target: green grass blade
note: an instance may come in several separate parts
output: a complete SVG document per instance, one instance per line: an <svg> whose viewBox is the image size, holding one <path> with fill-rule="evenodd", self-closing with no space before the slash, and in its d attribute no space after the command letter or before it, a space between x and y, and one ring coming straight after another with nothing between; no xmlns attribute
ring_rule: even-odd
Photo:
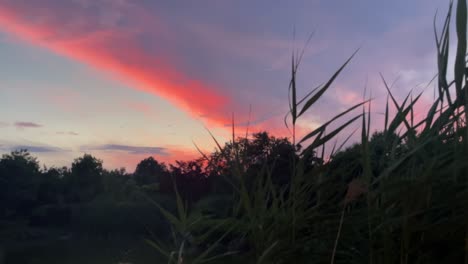
<svg viewBox="0 0 468 264"><path fill-rule="evenodd" d="M456 56L455 61L455 77L454 75L456 89L459 96L461 96L462 87L465 74L466 62L465 55L466 57L467 43L467 5L466 0L457 0L456 19L456 29L458 41Z"/></svg>
<svg viewBox="0 0 468 264"><path fill-rule="evenodd" d="M256 263L259 264L265 263L264 262L267 258L270 253L273 249L278 243L278 241L276 241L270 245L266 250L264 250L259 258Z"/></svg>
<svg viewBox="0 0 468 264"><path fill-rule="evenodd" d="M352 133L351 132L349 136L348 134L348 136L342 143L339 147L336 152L339 153L342 149L344 146L355 133L358 129L357 127Z"/></svg>
<svg viewBox="0 0 468 264"><path fill-rule="evenodd" d="M205 126L203 127L206 129L213 140L218 148L218 149L222 154L222 151L223 149L218 141L214 136L210 130Z"/></svg>
<svg viewBox="0 0 468 264"><path fill-rule="evenodd" d="M179 230L183 228L183 225L181 221L174 215L163 207L157 202L150 198L144 194L141 195L151 203L156 206L167 220Z"/></svg>
<svg viewBox="0 0 468 264"><path fill-rule="evenodd" d="M215 249L219 246L220 242L236 227L233 225L225 232L205 250L196 258L192 261L193 264L202 263L206 262L215 258L218 258L222 256L217 256L206 259L209 254ZM222 254L220 255L225 255L223 254Z"/></svg>
<svg viewBox="0 0 468 264"><path fill-rule="evenodd" d="M348 121L336 129L334 130L329 134L328 134L322 138L319 138L315 140L312 144L305 149L303 153L307 153L307 152L312 150L319 146L321 146L337 135L339 133L345 128L351 124L363 115L361 114L357 116Z"/></svg>
<svg viewBox="0 0 468 264"><path fill-rule="evenodd" d="M291 76L292 74L290 86L291 92L291 104L290 106L291 110L292 122L293 126L295 125L297 117L297 102L296 79L296 69L297 71L295 60L294 54L293 53L292 59L292 63Z"/></svg>
<svg viewBox="0 0 468 264"><path fill-rule="evenodd" d="M330 124L339 118L343 116L361 106L370 101L371 100L367 100L367 101L362 102L355 105L346 110L339 114L334 117L319 127L302 138L299 144L313 137L319 133L319 132L325 128Z"/></svg>
<svg viewBox="0 0 468 264"><path fill-rule="evenodd" d="M158 251L158 252L164 256L169 259L170 257L170 253L167 252L167 250L163 249L163 247L158 244L161 244L148 239L144 239L144 241L150 245L152 247Z"/></svg>
<svg viewBox="0 0 468 264"><path fill-rule="evenodd" d="M370 136L371 131L370 133L371 119L371 105L372 103L370 99L369 98L368 111L368 116L367 131ZM370 97L372 97L372 92L370 92Z"/></svg>
<svg viewBox="0 0 468 264"><path fill-rule="evenodd" d="M414 111L412 106L410 109L410 123L412 129L414 126ZM413 100L413 96L411 93L411 105L414 105Z"/></svg>
<svg viewBox="0 0 468 264"><path fill-rule="evenodd" d="M425 130L431 129L430 128L434 117L437 112L437 109L439 104L439 100L436 100L431 107L428 112L426 116L426 122L424 131Z"/></svg>
<svg viewBox="0 0 468 264"><path fill-rule="evenodd" d="M298 115L298 117L305 113L325 92L331 85L337 77L352 59L359 50L359 49L352 54L344 64L340 67L338 71L336 71L333 75L318 92L307 101L301 110Z"/></svg>
<svg viewBox="0 0 468 264"><path fill-rule="evenodd" d="M299 105L303 103L303 102L319 89L320 89L321 86L322 88L323 83L321 83L321 84L317 86L314 88L301 99L296 103Z"/></svg>
<svg viewBox="0 0 468 264"><path fill-rule="evenodd" d="M391 166L384 170L379 176L374 179L370 185L370 186L374 186L381 181L386 178L394 171L398 168L406 161L411 158L414 154L420 150L432 141L431 139L427 139L422 143L417 146L413 147L410 152L409 152L399 159L393 162Z"/></svg>
<svg viewBox="0 0 468 264"><path fill-rule="evenodd" d="M385 133L388 129L388 125L389 111L389 96L387 93L386 105L385 114L384 127L384 131Z"/></svg>
<svg viewBox="0 0 468 264"><path fill-rule="evenodd" d="M334 144L333 145L332 149L330 153L330 157L331 157L335 154L335 150L337 145L338 140L335 140Z"/></svg>
<svg viewBox="0 0 468 264"><path fill-rule="evenodd" d="M412 130L412 125L411 127L406 118L406 117L414 106L418 101L422 95L422 91L410 104L407 108L403 109L400 108L397 113L395 117L392 121L389 126L389 130L387 130L391 133L394 133L399 126L403 123L405 124L406 128L408 131Z"/></svg>
<svg viewBox="0 0 468 264"><path fill-rule="evenodd" d="M173 184L174 186L174 190L176 195L176 199L177 209L179 217L181 224L182 230L179 229L178 231L183 232L188 223L187 222L187 215L186 208L178 191L177 185L175 179L174 180Z"/></svg>

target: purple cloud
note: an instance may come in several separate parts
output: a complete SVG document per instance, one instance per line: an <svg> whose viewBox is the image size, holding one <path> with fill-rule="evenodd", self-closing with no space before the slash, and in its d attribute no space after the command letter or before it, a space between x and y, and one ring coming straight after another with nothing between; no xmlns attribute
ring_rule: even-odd
<svg viewBox="0 0 468 264"><path fill-rule="evenodd" d="M135 146L115 144L103 144L105 145L91 146L87 146L81 147L81 150L86 152L87 151L108 151L113 152L111 151L125 152L129 154L151 154L165 156L169 155L168 150L167 148L161 147L153 147L139 146Z"/></svg>
<svg viewBox="0 0 468 264"><path fill-rule="evenodd" d="M42 127L42 125L32 122L15 122L14 125L15 127L20 129L27 128L37 128Z"/></svg>
<svg viewBox="0 0 468 264"><path fill-rule="evenodd" d="M22 149L25 149L32 153L51 153L63 152L68 151L57 147L49 146L29 145L25 145L17 144L19 145L13 144L4 144L0 145L0 151L3 152L9 152Z"/></svg>
<svg viewBox="0 0 468 264"><path fill-rule="evenodd" d="M79 134L75 132L71 131L66 132L62 131L58 131L60 132L56 132L56 134L61 135L65 135L78 136Z"/></svg>

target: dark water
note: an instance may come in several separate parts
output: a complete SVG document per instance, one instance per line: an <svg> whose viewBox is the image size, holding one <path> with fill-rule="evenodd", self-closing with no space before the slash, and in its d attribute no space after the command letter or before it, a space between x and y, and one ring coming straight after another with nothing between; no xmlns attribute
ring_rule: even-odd
<svg viewBox="0 0 468 264"><path fill-rule="evenodd" d="M157 252L141 239L137 238L101 238L83 237L70 239L29 241L18 243L5 243L0 250L0 264L114 264L121 263L144 264L150 263L152 264L167 263ZM1 259L3 254L3 263Z"/></svg>

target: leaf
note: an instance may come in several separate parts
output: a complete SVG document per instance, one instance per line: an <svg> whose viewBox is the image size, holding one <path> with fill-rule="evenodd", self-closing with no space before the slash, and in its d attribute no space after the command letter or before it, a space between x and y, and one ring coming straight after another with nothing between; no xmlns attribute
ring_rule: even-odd
<svg viewBox="0 0 468 264"><path fill-rule="evenodd" d="M178 211L180 221L182 224L183 229L187 226L187 214L186 209L183 202L178 190L175 180L174 181L174 189L176 196L177 209ZM186 230L178 230L179 232L184 231Z"/></svg>
<svg viewBox="0 0 468 264"><path fill-rule="evenodd" d="M205 160L210 161L210 160L205 153L201 151L201 150L196 143L192 140L192 142L197 150L202 156Z"/></svg>
<svg viewBox="0 0 468 264"><path fill-rule="evenodd" d="M170 257L170 253L169 253L165 250L157 243L153 241L148 239L144 239L144 241L148 243L150 246L154 248L160 253L169 259Z"/></svg>
<svg viewBox="0 0 468 264"><path fill-rule="evenodd" d="M336 147L338 140L335 140L334 144L333 145L332 149L330 153L331 153L330 156L331 157L334 155Z"/></svg>
<svg viewBox="0 0 468 264"><path fill-rule="evenodd" d="M316 135L329 125L329 124L333 122L337 119L341 117L359 107L363 105L368 102L370 101L368 100L363 102L362 102L355 105L343 112L337 115L328 121L324 124L319 127L305 136L301 140L299 143L299 144L307 140Z"/></svg>
<svg viewBox="0 0 468 264"><path fill-rule="evenodd" d="M386 105L385 116L384 127L384 131L386 132L388 128L388 123L389 107L389 103L388 105L389 100L389 96L387 93Z"/></svg>
<svg viewBox="0 0 468 264"><path fill-rule="evenodd" d="M461 96L462 86L465 74L466 62L465 58L467 49L467 5L466 0L457 0L456 19L456 29L458 42L456 55L455 62L455 76L454 76L457 93L458 96Z"/></svg>
<svg viewBox="0 0 468 264"><path fill-rule="evenodd" d="M382 180L389 176L391 172L392 172L398 168L407 160L413 155L425 146L431 142L432 141L428 139L422 143L417 146L413 147L413 149L408 153L398 160L393 162L391 166L386 169L377 177L374 180L371 184L371 186L374 186Z"/></svg>
<svg viewBox="0 0 468 264"><path fill-rule="evenodd" d="M336 152L337 153L339 153L344 146L354 134L358 129L355 129L352 133L351 132L349 136L348 134L348 136L339 147Z"/></svg>
<svg viewBox="0 0 468 264"><path fill-rule="evenodd" d="M278 243L278 241L275 241L274 243L270 245L267 249L262 252L262 254L257 261L257 264L259 264L263 263L266 259L268 255Z"/></svg>
<svg viewBox="0 0 468 264"><path fill-rule="evenodd" d="M322 88L311 98L307 101L302 109L299 113L297 117L301 116L303 114L320 98L331 85L336 78L351 60L359 50L358 48L350 57L346 62L342 65Z"/></svg>
<svg viewBox="0 0 468 264"><path fill-rule="evenodd" d="M390 124L388 130L392 133L403 123L405 124L408 131L409 131L413 129L408 122L406 118L406 117L410 111L418 101L422 95L422 91L410 104L406 109L404 109L400 108L397 113L395 117Z"/></svg>
<svg viewBox="0 0 468 264"><path fill-rule="evenodd" d="M309 146L305 149L303 153L307 153L307 152L312 150L319 146L320 146L327 142L339 133L345 128L352 123L362 116L362 114L361 114L357 116L348 121L347 122L336 129L329 134L322 138L318 139L317 139Z"/></svg>
<svg viewBox="0 0 468 264"><path fill-rule="evenodd" d="M303 103L307 98L317 90L324 84L322 82L321 84L314 88L301 99L297 102L297 105L299 105Z"/></svg>
<svg viewBox="0 0 468 264"><path fill-rule="evenodd" d="M370 131L371 119L371 106L372 102L369 98L368 111L368 118L367 122L368 120L367 128L368 136L370 135ZM370 92L370 97L372 97L372 89Z"/></svg>
<svg viewBox="0 0 468 264"><path fill-rule="evenodd" d="M210 130L205 126L203 127L207 130L211 137L214 141L218 148L221 153L222 153L223 148L222 148L220 144L216 139Z"/></svg>
<svg viewBox="0 0 468 264"><path fill-rule="evenodd" d="M183 229L183 223L175 216L171 213L165 209L158 203L144 194L141 195L146 198L148 201L156 206L167 220L178 229Z"/></svg>
<svg viewBox="0 0 468 264"><path fill-rule="evenodd" d="M227 231L207 249L196 258L194 259L192 263L194 264L206 262L205 258L216 248L219 244L235 227L233 224ZM209 259L218 258L216 257L212 257ZM223 253L222 255L224 255Z"/></svg>
<svg viewBox="0 0 468 264"><path fill-rule="evenodd" d="M296 72L297 68L295 68L295 58L293 53L292 60L292 71L291 75L292 75L290 84L291 96L291 107L290 105L291 111L293 127L295 125L297 117L297 104L296 99L297 101L296 86Z"/></svg>
<svg viewBox="0 0 468 264"><path fill-rule="evenodd" d="M397 115L403 111L402 109L403 107L398 104L398 103L391 92L382 74L380 72L380 76L388 93L388 94L392 100L397 110ZM398 120L405 122L406 127L409 128L410 126L405 118ZM405 104L406 100L407 100L408 96L407 96L403 104ZM389 127L389 129L393 134L393 129L392 131ZM395 121L395 120L396 119L392 120ZM395 127L394 129L396 129ZM406 118L406 115L405 116Z"/></svg>
<svg viewBox="0 0 468 264"><path fill-rule="evenodd" d="M426 121L425 130L426 130L430 129L433 119L437 111L438 103L439 105L439 100L436 100L431 107L428 112L426 116Z"/></svg>

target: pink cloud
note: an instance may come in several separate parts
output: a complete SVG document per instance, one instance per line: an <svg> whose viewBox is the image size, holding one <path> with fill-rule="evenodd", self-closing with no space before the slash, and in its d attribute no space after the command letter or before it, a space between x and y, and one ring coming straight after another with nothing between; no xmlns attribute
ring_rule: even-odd
<svg viewBox="0 0 468 264"><path fill-rule="evenodd" d="M58 135L65 135L74 136L78 136L79 134L75 132L71 131L66 132L64 131L60 131L55 133Z"/></svg>
<svg viewBox="0 0 468 264"><path fill-rule="evenodd" d="M139 102L128 102L124 104L128 109L141 113L148 116L153 116L154 114L154 113L151 106L145 103Z"/></svg>
<svg viewBox="0 0 468 264"><path fill-rule="evenodd" d="M357 94L359 93L355 91L350 89L345 89L341 87L335 87L333 91L335 95L337 100L339 101L341 105L349 107L358 103L362 101L362 94Z"/></svg>

